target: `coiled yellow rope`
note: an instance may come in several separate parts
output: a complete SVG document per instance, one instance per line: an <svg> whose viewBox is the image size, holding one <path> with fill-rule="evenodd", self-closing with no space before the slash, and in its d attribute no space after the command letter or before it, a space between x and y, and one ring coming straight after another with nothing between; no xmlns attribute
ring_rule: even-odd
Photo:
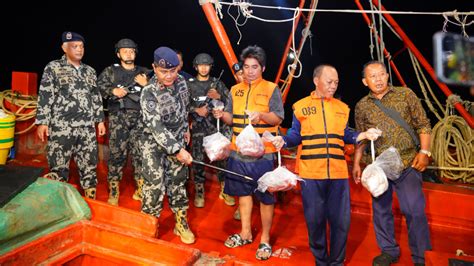
<svg viewBox="0 0 474 266"><path fill-rule="evenodd" d="M425 102L431 111L440 120L433 129L431 140L431 148L435 165L427 168L439 170L438 175L445 178L466 183L474 183L474 135L473 131L462 117L453 115L454 111L454 103L459 102L463 102L459 96L455 95L448 97L445 111L433 91L426 78L418 61L410 51L410 57L421 89L425 98ZM427 92L429 92L442 114L439 114L431 102Z"/></svg>
<svg viewBox="0 0 474 266"><path fill-rule="evenodd" d="M36 114L37 106L37 96L23 95L16 93L14 93L10 90L6 90L0 93L0 106L5 113L14 115L17 121L26 121L30 119L35 118ZM6 102L18 106L19 108L17 111L13 112L10 110L8 110L4 103ZM35 126L33 122L27 129L21 131L15 132L16 135L20 135L29 131Z"/></svg>
<svg viewBox="0 0 474 266"><path fill-rule="evenodd" d="M448 115L437 123L433 129L431 143L433 158L437 166L433 168L439 170L439 176L453 180L460 181L467 183L474 183L474 130L470 128L462 117L453 115Z"/></svg>

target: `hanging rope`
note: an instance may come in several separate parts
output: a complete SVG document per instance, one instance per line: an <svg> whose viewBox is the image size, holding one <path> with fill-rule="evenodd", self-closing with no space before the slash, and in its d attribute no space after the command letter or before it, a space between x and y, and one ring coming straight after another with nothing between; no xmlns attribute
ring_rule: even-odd
<svg viewBox="0 0 474 266"><path fill-rule="evenodd" d="M240 42L242 38L242 31L241 33L240 27L244 26L247 22L248 21L248 17L243 15L240 8L237 8L237 14L236 18L235 16L231 14L230 10L232 6L230 4L227 9L227 14L231 17L234 22L234 24L239 35L239 38L237 42L237 45L240 45ZM243 22L239 22L239 20L242 16L244 18ZM245 5L246 6L241 5L243 6L242 8L249 8Z"/></svg>
<svg viewBox="0 0 474 266"><path fill-rule="evenodd" d="M449 17L453 16L465 16L474 15L474 11L460 12L456 10L452 11L438 12L426 12L404 11L374 11L362 10L340 9L328 9L306 8L302 8L301 11L305 12L309 12L313 11L317 12L336 13L350 13L357 14L368 13L385 14L408 15L430 15L443 16L445 15ZM262 8L267 9L288 10L295 11L296 8L277 6L269 6L252 4L248 2L235 0L232 2L219 1L221 5L229 5L238 6L244 4L250 7ZM468 26L474 22L469 22Z"/></svg>
<svg viewBox="0 0 474 266"><path fill-rule="evenodd" d="M287 67L289 73L280 88L283 95L287 89L291 79L300 77L302 72L303 66L299 58L302 52L305 42L309 36L311 40L311 33L309 29L311 27L315 12L310 12L308 17L308 21L305 27L302 31L302 35L303 34L299 49L296 52L295 40L296 24L293 20L292 34L293 32L292 39L292 48L289 50L295 54L295 58L293 63ZM315 9L318 4L318 0L312 0L311 7ZM294 75L295 71L299 64L299 71L298 75Z"/></svg>
<svg viewBox="0 0 474 266"><path fill-rule="evenodd" d="M14 115L18 122L22 121L26 121L30 119L35 118L36 114L37 104L37 98L34 96L26 95L22 95L14 93L10 90L6 90L0 93L0 106L5 113ZM8 102L9 104L18 106L19 108L17 111L13 112L7 109L4 102ZM16 136L27 132L35 126L33 122L27 129L21 131L15 132Z"/></svg>
<svg viewBox="0 0 474 266"><path fill-rule="evenodd" d="M372 27L373 35L370 35L374 38L374 42L370 42L372 43L370 44L375 43L376 52L377 58L378 61L383 62L383 56L381 56L380 49L381 49L380 44L382 41L383 43L383 39L380 38L378 31L376 23L375 14L376 13L371 13L372 25L369 25ZM371 10L374 10L375 8L372 2L373 1L368 0L368 1L370 4ZM379 40L379 38L380 39L380 43Z"/></svg>
<svg viewBox="0 0 474 266"><path fill-rule="evenodd" d="M379 57L382 61L384 57L384 53L383 53L385 45L384 46L383 29L383 14L379 13L379 28L380 42ZM378 10L381 10L382 8L382 0L379 0L378 4ZM386 64L389 65L390 67L390 64ZM391 79L391 74L390 77Z"/></svg>
<svg viewBox="0 0 474 266"><path fill-rule="evenodd" d="M436 116L438 120L441 120L447 115L442 104L440 102L435 95L426 77L423 72L418 60L416 58L410 50L409 53L413 68L415 73L418 80L419 85L424 96L424 100L427 105L432 113ZM429 98L427 93L427 89L441 111L442 112L442 116L438 113L436 109L433 105Z"/></svg>
<svg viewBox="0 0 474 266"><path fill-rule="evenodd" d="M296 20L300 15L302 9L296 8L290 10L294 10L293 16L291 18L287 19L272 20L259 17L253 14L253 10L250 9L253 5L248 2L240 0L233 0L233 3L219 2L223 5L227 4L228 6L227 12L234 22L234 24L239 34L239 38L237 43L239 46L242 35L240 28L242 26L246 23L249 18L252 18L261 21L275 23L292 22L292 46L289 51L294 55L294 59L293 63L287 66L288 75L281 86L282 93L286 90L291 79L301 77L303 66L301 62L300 57L304 44L309 36L311 40L312 35L310 29L315 11L310 11L308 22L302 32L302 39L300 42L300 48L296 48L295 36L297 27ZM230 11L230 6L237 6L237 16L232 15ZM318 0L313 0L310 7L314 10L317 6ZM244 22L239 22L240 16L244 16ZM300 71L296 74L295 74L296 70Z"/></svg>
<svg viewBox="0 0 474 266"><path fill-rule="evenodd" d="M292 74L294 78L297 78L301 76L303 66L300 60L299 59L301 50L296 51L295 40L295 34L297 26L296 23L296 19L299 15L300 13L300 9L296 9L294 17L295 18L292 23L292 47L289 51L295 55L295 57L293 63L287 66L288 74L289 72L291 76ZM298 66L300 66L298 75L294 75L294 70L295 72ZM307 35L303 37L303 44L306 39ZM305 28L309 29L307 26Z"/></svg>
<svg viewBox="0 0 474 266"><path fill-rule="evenodd" d="M375 46L377 51L377 60L385 63L386 59L386 65L388 69L390 84L393 84L393 77L390 62L392 60L391 56L388 52L386 57L384 56L385 44L383 36L383 27L384 23L389 26L393 33L395 31L391 28L390 24L383 18L383 14L379 12L379 30L377 30L375 15L377 13L371 13L372 21L372 25L369 25L371 42L370 46L372 61L374 58L373 54L374 40L376 44ZM372 11L379 10L381 9L381 0L379 2L379 6L377 9L373 4L371 0L368 0L370 7ZM394 34L400 38L396 33Z"/></svg>
<svg viewBox="0 0 474 266"><path fill-rule="evenodd" d="M464 14L458 13L456 10L452 12L444 12L443 15L444 19L445 19L443 27L443 32L447 32L447 27L449 22L450 23L458 26L461 27L463 36L466 38L470 38L469 37L465 29L467 25L468 26L469 26L474 23L474 19L467 23L467 19L469 14ZM450 20L450 17L453 17L456 22Z"/></svg>
<svg viewBox="0 0 474 266"><path fill-rule="evenodd" d="M375 48L374 41L374 35L373 37L374 31L374 26L375 25L371 24L369 26L368 24L369 30L370 40L369 51L370 49L371 60L375 60L374 55L374 46ZM377 40L376 41L377 43Z"/></svg>

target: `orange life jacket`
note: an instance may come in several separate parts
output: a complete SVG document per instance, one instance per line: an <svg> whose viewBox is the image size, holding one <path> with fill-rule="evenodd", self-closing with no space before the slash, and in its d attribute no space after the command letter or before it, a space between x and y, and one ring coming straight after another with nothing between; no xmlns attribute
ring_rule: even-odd
<svg viewBox="0 0 474 266"><path fill-rule="evenodd" d="M245 114L245 110L263 112L269 112L269 103L272 95L275 89L278 89L276 84L263 79L259 79L250 83L242 82L233 86L231 89L232 102L233 108L233 118L232 122L233 132L231 149L237 150L235 143L236 138L241 131L249 124L248 116ZM265 130L271 132L274 136L277 134L278 126L273 126L265 123L265 122L261 120L258 124L253 125L257 133L261 136ZM264 142L265 148L265 153L272 153L276 152L275 147L270 143Z"/></svg>
<svg viewBox="0 0 474 266"><path fill-rule="evenodd" d="M314 91L311 95L297 102L293 106L294 113L301 125L301 132L302 142L297 154L297 164L300 177L311 179L341 179L348 178L348 170L344 155L344 130L347 124L349 116L349 107L344 103L334 98L322 100Z"/></svg>

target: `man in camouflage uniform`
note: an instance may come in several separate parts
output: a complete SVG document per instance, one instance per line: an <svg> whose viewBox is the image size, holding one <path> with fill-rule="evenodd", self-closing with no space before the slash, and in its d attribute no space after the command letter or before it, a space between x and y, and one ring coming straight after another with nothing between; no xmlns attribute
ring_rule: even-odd
<svg viewBox="0 0 474 266"><path fill-rule="evenodd" d="M122 171L127 160L128 150L132 158L132 164L134 168L134 176L137 187L132 199L141 200L141 192L143 181L141 177L141 146L140 142L143 129L143 124L140 109L140 94L141 90L147 83L147 73L150 71L144 67L135 65L135 61L137 50L137 45L132 39L120 39L115 46L115 52L120 61L120 64L114 64L103 70L98 79L98 86L103 98L107 100L107 105L109 113L109 143L110 155L108 163L108 172L109 196L108 203L114 205L118 205L119 195L120 194L119 183L123 175Z"/></svg>
<svg viewBox="0 0 474 266"><path fill-rule="evenodd" d="M216 125L217 121L209 112L212 98L223 102L225 106L231 99L229 91L223 83L218 79L210 76L210 72L214 61L210 54L202 53L196 56L193 61L193 65L197 72L196 78L192 78L188 80L188 86L190 91L192 103L191 112L191 119L192 125L191 129L192 135L192 155L195 160L202 161L205 159L205 153L203 149L203 138L217 132ZM195 192L194 206L200 208L204 207L205 201L205 190L204 186L205 180L205 171L203 166L195 164L192 167L196 194ZM217 175L222 188L218 198L224 199L225 204L231 206L235 205L235 199L227 194L223 193L225 172L218 172ZM220 130L224 135L230 139L230 127L222 123ZM216 165L222 168L226 169L225 161L217 161Z"/></svg>
<svg viewBox="0 0 474 266"><path fill-rule="evenodd" d="M175 52L167 47L161 47L155 50L153 68L155 74L147 86L143 88L140 101L145 125L143 136L143 155L142 170L144 181L143 188L142 211L149 214L159 217L162 211L164 194L167 193L170 207L175 216L176 221L174 233L180 236L182 243L191 244L195 242L195 237L189 227L187 220L188 198L185 185L188 177L187 167L192 161L192 157L185 149L186 145L189 140L188 111L189 105L189 92L184 78L178 74L177 68L179 61Z"/></svg>
<svg viewBox="0 0 474 266"><path fill-rule="evenodd" d="M39 90L37 115L36 116L37 134L41 141L48 140L48 149L47 156L50 172L54 174L59 181L67 181L69 176L69 162L73 154L78 167L81 186L84 190L86 198L95 198L97 181L96 170L98 159L98 146L96 136L95 123L98 123L98 135L105 135L104 117L101 97L96 85L96 71L91 67L81 62L84 52L84 38L79 34L72 32L63 32L62 37L62 48L65 54L61 59L52 61L45 67Z"/></svg>

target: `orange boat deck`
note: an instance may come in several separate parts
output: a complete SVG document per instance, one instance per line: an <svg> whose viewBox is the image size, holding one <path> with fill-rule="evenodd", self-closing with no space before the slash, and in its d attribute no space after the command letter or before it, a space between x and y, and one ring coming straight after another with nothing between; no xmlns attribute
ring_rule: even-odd
<svg viewBox="0 0 474 266"><path fill-rule="evenodd" d="M218 197L220 187L211 174L206 184L206 204L204 208L196 208L192 205L193 189L189 186L190 197L189 220L190 226L196 236L196 243L189 245L182 244L178 237L173 234L174 218L166 203L159 221L158 240L153 238L156 219L140 213L140 202L131 199L135 188L131 176L131 168L127 167L121 184L120 207L115 207L95 201L89 201L93 214L93 221L77 224L45 237L51 239L57 238L66 241L65 235L73 239L79 238L71 233L83 230L81 244L66 252L72 253L59 259L46 258L43 262L47 265L89 265L94 264L117 265L130 264L135 256L137 265L156 264L244 265L255 264L280 265L314 265L314 260L308 246L307 234L299 191L290 191L280 195L276 206L271 238L274 254L270 260L263 262L254 259L258 242L231 250L222 244L227 236L240 231L240 222L232 218L235 208L227 206ZM425 194L427 201L427 211L430 224L433 251L427 252L427 265L448 265L448 258L454 258L458 248L469 254L474 255L474 194L472 190L434 184L425 184ZM351 189L352 207L351 226L347 248L346 265L370 265L373 257L379 254L371 221L369 193L359 186L353 185ZM398 265L412 265L408 245L406 225L397 207L395 207L396 236L401 248L401 257ZM97 194L97 201L106 202L108 197L106 178L106 166L103 160L98 169L99 184ZM38 241L47 241L40 239L5 255L9 257L21 257L32 252L48 253L41 248ZM260 220L257 203L252 215L253 239L258 240L260 236ZM72 165L70 183L78 184L76 168ZM28 160L27 164L16 160L18 164L45 165L43 160ZM461 259L474 261L473 257L461 257ZM152 252L154 247L156 253L166 254L161 257ZM0 263L10 261L3 256ZM122 232L119 238L113 232ZM107 253L112 257L106 258ZM149 258L143 260L138 257Z"/></svg>

